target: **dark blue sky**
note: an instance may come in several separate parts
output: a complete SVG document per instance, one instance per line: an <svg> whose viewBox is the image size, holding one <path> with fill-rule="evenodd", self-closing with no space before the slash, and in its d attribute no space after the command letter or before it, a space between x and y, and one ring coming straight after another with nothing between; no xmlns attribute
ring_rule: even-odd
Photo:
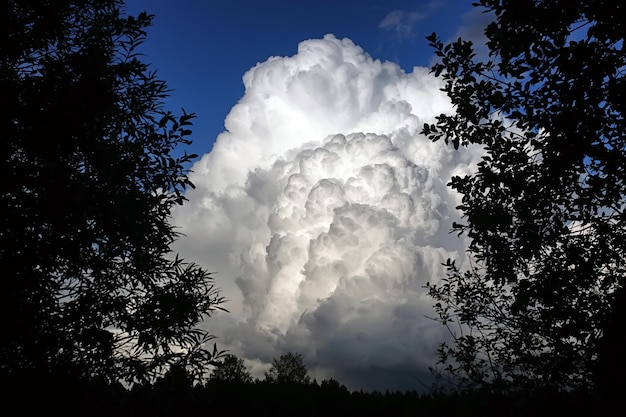
<svg viewBox="0 0 626 417"><path fill-rule="evenodd" d="M349 38L376 59L393 61L409 72L415 66L429 66L434 56L424 37L435 31L445 40L455 36L461 27L468 24L467 13L472 9L470 0L321 0L310 2L287 0L258 1L254 0L127 0L127 13L134 14L144 10L154 15L153 26L148 29L148 39L140 50L146 55L145 59L173 91L167 101L167 108L175 112L181 108L197 114L193 129L193 143L189 150L200 155L210 151L216 136L224 130L223 120L231 108L243 94L242 76L248 69L272 56L289 56L296 53L299 42L331 33L340 38Z"/></svg>

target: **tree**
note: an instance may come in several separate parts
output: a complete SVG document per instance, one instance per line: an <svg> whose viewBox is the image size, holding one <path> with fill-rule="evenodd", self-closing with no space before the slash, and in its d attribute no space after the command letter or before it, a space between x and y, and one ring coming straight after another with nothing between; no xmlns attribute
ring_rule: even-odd
<svg viewBox="0 0 626 417"><path fill-rule="evenodd" d="M274 359L271 367L265 375L266 380L272 382L283 382L301 384L308 384L310 380L307 369L302 360L301 354L288 353L282 354L278 359Z"/></svg>
<svg viewBox="0 0 626 417"><path fill-rule="evenodd" d="M215 367L210 376L210 380L231 381L235 381L247 383L252 382L252 377L246 368L243 360L232 354L226 354L220 361L216 362Z"/></svg>
<svg viewBox="0 0 626 417"><path fill-rule="evenodd" d="M599 369L623 375L623 358L608 366L620 354L617 346L623 347L624 337L617 323L623 323L624 282L626 251L625 202L626 185L625 84L623 43L626 30L620 1L554 1L482 0L476 5L496 16L486 30L490 58L481 61L474 53L472 43L460 39L445 46L434 33L428 39L441 60L433 66L433 72L445 81L444 89L454 105L454 113L438 116L436 124L425 125L423 131L433 141L443 139L457 148L471 144L483 147L484 154L474 174L452 178L449 185L462 196L463 224L453 224L453 231L469 237L468 264L462 266L449 259L447 278L429 288L442 322L454 329L454 344L440 346L440 360L457 382L494 389L545 388L568 390L600 384L610 378Z"/></svg>
<svg viewBox="0 0 626 417"><path fill-rule="evenodd" d="M162 107L167 88L135 53L152 18L144 13L136 17L122 15L122 0L74 0L65 2L8 0L0 5L0 97L2 136L0 147L2 180L0 228L0 269L4 278L0 299L0 312L5 319L0 346L0 373L7 375L28 371L40 373L61 372L83 377L131 382L152 380L173 365L188 367L197 376L217 353L204 347L213 336L195 325L219 306L222 300L207 271L170 253L170 245L179 235L169 223L172 208L184 202L184 190L190 185L186 167L196 155L173 156L172 151L179 145L188 145L192 114L173 115Z"/></svg>

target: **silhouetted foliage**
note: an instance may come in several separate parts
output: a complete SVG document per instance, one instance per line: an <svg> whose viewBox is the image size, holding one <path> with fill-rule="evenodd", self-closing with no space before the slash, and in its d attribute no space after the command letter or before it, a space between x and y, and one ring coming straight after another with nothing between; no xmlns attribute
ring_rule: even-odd
<svg viewBox="0 0 626 417"><path fill-rule="evenodd" d="M626 83L623 78L626 59L622 48L626 28L621 1L548 1L482 0L475 5L493 13L496 20L487 27L489 59L483 61L475 56L472 43L461 39L445 46L434 34L428 38L441 61L433 66L433 72L445 80L445 89L456 109L453 114L439 116L436 124L423 126L431 141L443 139L457 148L475 143L485 150L475 174L451 178L450 186L461 194L464 224L453 224L453 230L468 237L470 265L459 266L448 260L448 276L439 284L429 286L442 322L455 331L455 344L441 346L440 359L455 380L473 387L484 385L496 390L546 387L567 390L590 387L599 382L598 363L605 362L604 370L614 367L603 380L621 379L624 373L623 353L601 347L624 343L623 331L615 331L616 322L623 323L623 307L615 301L623 291L626 253L625 201L626 183L626 140L624 118Z"/></svg>
<svg viewBox="0 0 626 417"><path fill-rule="evenodd" d="M237 381L247 383L252 382L252 377L246 368L243 360L232 354L225 354L223 358L215 363L215 367L211 373L210 378L212 380Z"/></svg>
<svg viewBox="0 0 626 417"><path fill-rule="evenodd" d="M325 379L321 382L320 387L329 391L340 392L348 392L347 388L342 384L338 381L332 378L328 379Z"/></svg>
<svg viewBox="0 0 626 417"><path fill-rule="evenodd" d="M53 415L136 416L219 415L225 414L267 417L288 416L317 417L321 415L349 417L426 416L468 417L475 416L552 416L556 410L565 415L593 415L598 413L585 393L568 393L540 392L505 395L479 391L469 393L435 394L419 394L413 391L389 393L356 391L351 392L336 380L325 380L321 384L279 383L264 381L247 382L213 379L204 384L192 385L190 377L182 367L174 367L154 384L135 384L130 391L119 385L104 384L96 380L88 381L67 378L37 378L21 381L12 380L10 385L3 385L4 405L28 415L40 413L44 403L46 412ZM27 395L16 397L14 393Z"/></svg>
<svg viewBox="0 0 626 417"><path fill-rule="evenodd" d="M4 279L0 299L0 313L5 319L0 346L0 373L8 374L31 371L70 374L82 378L101 378L131 382L151 380L176 363L200 375L216 352L205 350L205 343L213 337L195 326L222 302L207 271L170 254L170 246L178 234L169 223L172 208L185 200L183 193L190 184L186 167L195 155L172 156L175 146L188 144L192 114L174 115L161 107L168 88L136 55L136 49L143 40L152 16L123 17L121 0L37 1L9 0L0 4L0 87L1 163L0 270Z"/></svg>
<svg viewBox="0 0 626 417"><path fill-rule="evenodd" d="M265 375L266 380L272 382L284 382L302 384L306 384L310 383L310 378L308 374L308 371L302 360L301 354L288 352L289 353L282 354L278 359L274 359L271 367Z"/></svg>

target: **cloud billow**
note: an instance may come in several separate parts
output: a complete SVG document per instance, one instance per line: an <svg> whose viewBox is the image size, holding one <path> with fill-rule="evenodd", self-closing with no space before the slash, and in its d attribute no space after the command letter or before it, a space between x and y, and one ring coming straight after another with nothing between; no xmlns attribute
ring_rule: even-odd
<svg viewBox="0 0 626 417"><path fill-rule="evenodd" d="M195 164L191 178L198 188L187 193L189 202L175 213L175 221L185 235L176 248L187 258L219 272L216 279L230 302L231 314L212 317L207 323L222 344L260 370L284 351L300 352L317 378L334 377L354 389L421 389L419 382L428 379L427 366L432 364L437 343L444 337L443 327L424 317L433 313L423 285L443 277L442 260L463 254L463 242L448 234L452 221L458 220L458 198L445 185L453 174L469 170L473 152L457 153L418 134L422 125L451 108L437 81L422 67L407 74L396 64L374 60L350 40L327 35L322 39L303 41L293 57L272 57L244 74L245 94L225 119L226 131L219 136L211 152Z"/></svg>

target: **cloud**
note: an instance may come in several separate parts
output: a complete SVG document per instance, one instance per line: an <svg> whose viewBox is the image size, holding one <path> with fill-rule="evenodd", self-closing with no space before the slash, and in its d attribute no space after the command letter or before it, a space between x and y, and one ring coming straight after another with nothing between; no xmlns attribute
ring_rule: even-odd
<svg viewBox="0 0 626 417"><path fill-rule="evenodd" d="M474 47L474 51L477 55L477 58L485 61L490 59L489 54L489 50L486 44L488 40L485 34L485 30L489 24L495 20L495 14L492 12L487 13L483 7L472 7L472 9L462 15L462 23L459 27L454 35L450 39L444 40L447 44L456 41L459 37L466 41L471 41ZM492 60L497 58L491 57Z"/></svg>
<svg viewBox="0 0 626 417"><path fill-rule="evenodd" d="M492 12L487 12L483 7L473 7L470 10L462 15L462 20L463 22L452 39L454 40L461 36L465 40L469 40L476 44L485 44L487 40L484 32L489 23L493 22L497 16Z"/></svg>
<svg viewBox="0 0 626 417"><path fill-rule="evenodd" d="M455 152L441 143L432 143L418 133L423 125L451 108L436 79L424 67L407 74L397 64L375 60L349 40L328 35L321 39L303 41L293 57L273 57L255 66L244 75L245 94L226 117L226 131L220 134L212 150L194 165L191 179L197 187L187 193L188 203L174 213L174 221L185 235L176 248L183 256L218 272L215 280L229 300L230 314L219 314L205 323L222 345L249 362L258 376L281 352L300 352L317 379L334 377L353 389L421 389L420 382L429 378L427 367L433 364L437 344L444 336L443 327L424 317L433 313L424 285L445 275L441 263L448 257L458 258L464 251L463 242L448 234L452 221L458 220L458 197L445 186L451 175L471 169L473 152Z"/></svg>
<svg viewBox="0 0 626 417"><path fill-rule="evenodd" d="M422 4L415 10L411 11L407 11L395 9L388 13L379 24L379 28L393 31L399 38L409 38L413 37L413 28L416 23L425 19L430 16L434 9L440 6L441 2L437 0L429 1Z"/></svg>

